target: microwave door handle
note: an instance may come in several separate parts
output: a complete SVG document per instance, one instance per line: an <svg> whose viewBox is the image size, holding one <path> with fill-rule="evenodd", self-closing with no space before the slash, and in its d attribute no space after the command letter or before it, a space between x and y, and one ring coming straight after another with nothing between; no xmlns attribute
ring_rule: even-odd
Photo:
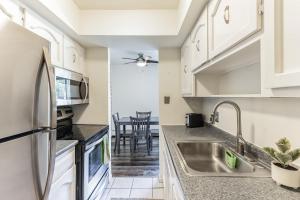
<svg viewBox="0 0 300 200"><path fill-rule="evenodd" d="M46 71L50 93L50 126L44 129L49 133L49 145L50 149L49 152L48 171L46 180L46 184L44 190L43 190L39 173L38 155L38 151L37 136L33 136L33 156L34 154L33 165L34 175L36 180L39 198L39 199L44 200L48 200L54 172L56 149L56 100L54 72L54 68L51 66L50 59L47 48L43 48L43 56L40 65L37 79L35 99L35 107L34 114L35 122L34 126L38 127L38 106L39 92L41 81L43 67L46 67Z"/></svg>
<svg viewBox="0 0 300 200"><path fill-rule="evenodd" d="M85 97L83 102L85 103L87 99L88 95L88 84L85 78L83 76L84 84L85 82L86 92Z"/></svg>

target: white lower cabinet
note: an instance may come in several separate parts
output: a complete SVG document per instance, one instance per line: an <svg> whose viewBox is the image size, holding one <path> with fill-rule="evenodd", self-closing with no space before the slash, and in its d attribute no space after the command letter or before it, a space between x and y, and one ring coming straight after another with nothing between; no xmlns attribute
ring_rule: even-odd
<svg viewBox="0 0 300 200"><path fill-rule="evenodd" d="M76 198L76 175L75 154L75 149L73 148L65 152L56 158L55 168L54 173L52 184L49 196L49 200L75 200Z"/></svg>
<svg viewBox="0 0 300 200"><path fill-rule="evenodd" d="M169 151L167 146L163 135L161 131L160 144L162 147L160 153L162 163L161 164L162 175L164 186L164 199L167 200L184 200L185 198L183 193L178 179L176 173L172 160L170 156Z"/></svg>
<svg viewBox="0 0 300 200"><path fill-rule="evenodd" d="M75 200L76 196L76 169L74 165L73 167L63 174L63 176L59 178L56 182L52 184L49 200Z"/></svg>

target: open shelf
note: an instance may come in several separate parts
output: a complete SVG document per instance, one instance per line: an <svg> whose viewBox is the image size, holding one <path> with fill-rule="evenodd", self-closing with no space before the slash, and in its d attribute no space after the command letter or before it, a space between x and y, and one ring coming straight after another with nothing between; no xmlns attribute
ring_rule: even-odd
<svg viewBox="0 0 300 200"><path fill-rule="evenodd" d="M199 97L261 97L261 82L260 47L260 43L261 42L257 41L251 44L237 52L232 54L228 56L223 59L219 59L206 65L199 69L195 75L196 85L196 96Z"/></svg>

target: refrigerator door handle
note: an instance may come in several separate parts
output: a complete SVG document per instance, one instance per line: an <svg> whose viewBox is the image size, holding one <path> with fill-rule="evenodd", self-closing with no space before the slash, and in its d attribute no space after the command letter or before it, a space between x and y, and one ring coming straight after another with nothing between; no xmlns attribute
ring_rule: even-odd
<svg viewBox="0 0 300 200"><path fill-rule="evenodd" d="M34 165L35 167L34 172L37 183L38 195L40 200L48 200L50 192L54 171L56 154L56 127L57 123L56 104L55 80L54 68L51 65L50 58L47 47L43 47L43 56L41 61L36 89L35 106L35 126L38 126L38 99L39 93L38 91L40 87L43 68L44 66L46 69L49 89L50 91L50 123L49 127L45 128L45 131L49 132L49 149L48 170L46 180L45 188L42 188L41 178L39 173L40 171L39 167L37 139L35 135L33 142L34 160Z"/></svg>
<svg viewBox="0 0 300 200"><path fill-rule="evenodd" d="M50 97L50 128L49 132L50 150L48 168L48 175L46 180L46 184L42 200L48 200L52 183L53 176L54 172L55 163L56 151L56 133L57 119L56 101L55 82L55 76L54 69L51 64L50 56L48 52L48 48L43 47L43 55L46 67L47 75L49 83Z"/></svg>
<svg viewBox="0 0 300 200"><path fill-rule="evenodd" d="M50 129L56 129L57 123L57 116L56 103L56 99L55 80L55 75L53 66L51 64L50 56L46 47L44 47L43 50L43 55L46 66L47 75L49 83L50 97Z"/></svg>
<svg viewBox="0 0 300 200"><path fill-rule="evenodd" d="M52 181L54 173L55 164L56 154L56 129L50 129L49 132L50 150L48 168L48 175L46 180L46 184L43 196L42 195L42 200L48 200L49 198L50 191L51 189Z"/></svg>

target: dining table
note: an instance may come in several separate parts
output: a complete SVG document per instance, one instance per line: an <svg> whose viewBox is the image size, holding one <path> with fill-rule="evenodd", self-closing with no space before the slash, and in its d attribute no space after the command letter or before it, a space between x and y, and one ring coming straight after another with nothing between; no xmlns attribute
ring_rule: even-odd
<svg viewBox="0 0 300 200"><path fill-rule="evenodd" d="M130 117L121 117L118 122L119 122L120 127L121 126L123 126L123 134L126 135L126 126L132 125L131 124L131 122ZM153 116L154 117L150 117L150 126L159 125L159 117ZM117 138L116 143L117 141L117 152L120 153L120 138ZM124 139L124 143L125 145L125 141ZM119 137L121 136L116 136Z"/></svg>

